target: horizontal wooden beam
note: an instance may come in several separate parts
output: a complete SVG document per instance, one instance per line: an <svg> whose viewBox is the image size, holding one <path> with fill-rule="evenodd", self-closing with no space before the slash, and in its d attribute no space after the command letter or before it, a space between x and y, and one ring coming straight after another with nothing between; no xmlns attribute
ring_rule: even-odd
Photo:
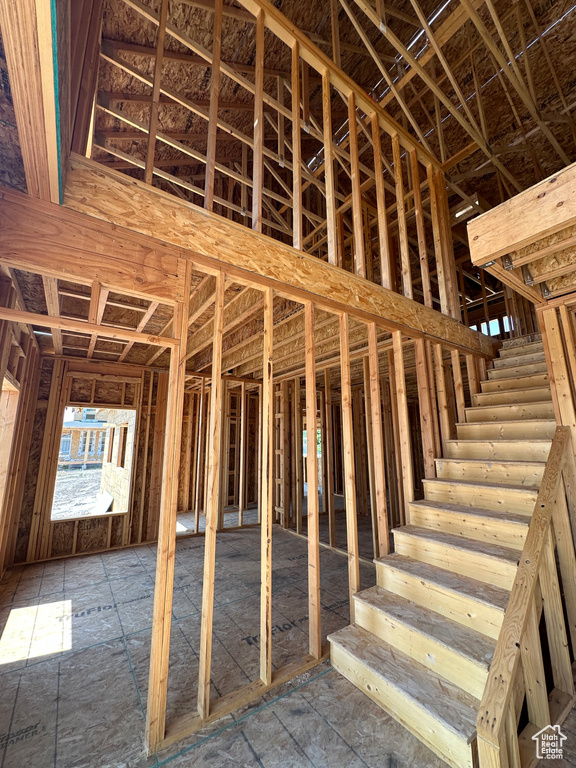
<svg viewBox="0 0 576 768"><path fill-rule="evenodd" d="M88 334L98 334L101 338L112 339L165 347L173 347L179 344L177 339L110 327L82 321L30 312L0 306L0 320L68 331L84 332Z"/></svg>
<svg viewBox="0 0 576 768"><path fill-rule="evenodd" d="M467 223L471 258L474 264L481 265L523 247L531 244L576 223L576 162Z"/></svg>
<svg viewBox="0 0 576 768"><path fill-rule="evenodd" d="M33 199L29 196L0 187L0 262L7 266L90 286L94 281L115 292L172 305L183 298L183 268L185 264L179 249L151 237L143 237L136 233L63 208L55 204Z"/></svg>
<svg viewBox="0 0 576 768"><path fill-rule="evenodd" d="M272 287L281 295L296 301L313 300L319 308L334 312L347 312L357 319L371 321L388 330L401 330L411 338L426 337L477 354L493 358L496 346L490 338L471 330L453 319L363 279L191 204L177 199L172 195L102 167L92 161L74 155L70 158L64 205L76 210L143 234L162 238L167 243L186 250L186 258L191 259L199 270L216 274L222 270L233 280L255 287Z"/></svg>

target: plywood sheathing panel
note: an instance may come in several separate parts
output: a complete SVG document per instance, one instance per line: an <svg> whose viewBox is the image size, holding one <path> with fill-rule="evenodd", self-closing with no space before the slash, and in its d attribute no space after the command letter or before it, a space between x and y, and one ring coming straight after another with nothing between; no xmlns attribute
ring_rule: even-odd
<svg viewBox="0 0 576 768"><path fill-rule="evenodd" d="M23 164L19 141L7 68L1 36L0 37L0 184L23 192L27 191Z"/></svg>

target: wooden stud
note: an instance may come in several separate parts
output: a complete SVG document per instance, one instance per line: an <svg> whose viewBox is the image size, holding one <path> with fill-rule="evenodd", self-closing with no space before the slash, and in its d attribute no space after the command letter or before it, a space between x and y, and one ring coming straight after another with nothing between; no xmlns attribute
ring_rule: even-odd
<svg viewBox="0 0 576 768"><path fill-rule="evenodd" d="M220 67L222 31L223 0L215 0L213 30L213 50L211 68L210 101L207 137L204 207L209 210L213 210L214 196L214 185L218 120L218 113L220 85ZM254 147L256 151L256 131ZM258 104L255 100L255 111ZM255 113L255 122L257 117Z"/></svg>
<svg viewBox="0 0 576 768"><path fill-rule="evenodd" d="M261 573L260 628L260 679L267 685L271 684L272 678L272 531L274 504L273 490L274 444L274 393L273 370L273 292L270 287L264 293L264 339L262 399L261 442L262 467L261 476Z"/></svg>
<svg viewBox="0 0 576 768"><path fill-rule="evenodd" d="M171 352L169 379L169 390L165 432L160 522L154 598L154 604L146 721L146 743L149 751L154 751L165 736L166 707L174 569L174 557L176 541L176 520L178 501L178 483L185 374L185 340L187 332L188 302L175 306L173 327L180 345ZM191 265L187 264L186 274L186 297L190 294Z"/></svg>
<svg viewBox="0 0 576 768"><path fill-rule="evenodd" d="M305 305L305 323L306 335L305 340L306 388L307 469L307 524L308 546L308 582L309 604L309 650L312 657L319 659L322 654L322 643L320 585L319 535L318 476L317 443L317 421L316 417L317 409L314 322L315 307L310 301Z"/></svg>
<svg viewBox="0 0 576 768"><path fill-rule="evenodd" d="M433 412L431 394L431 386L425 342L424 340L415 340L414 345L418 390L419 406L425 478L435 478L435 460L436 453L435 449Z"/></svg>
<svg viewBox="0 0 576 768"><path fill-rule="evenodd" d="M391 290L393 283L391 274L392 266L388 235L388 219L386 207L386 201L380 132L380 128L377 115L373 114L371 119L373 152L374 156L374 166L376 193L378 234L380 265L381 286Z"/></svg>
<svg viewBox="0 0 576 768"><path fill-rule="evenodd" d="M459 350L451 350L452 366L454 381L454 386L458 421L461 423L465 422L466 418L464 393L462 373Z"/></svg>
<svg viewBox="0 0 576 768"><path fill-rule="evenodd" d="M302 511L303 489L303 471L302 438L303 434L300 392L300 377L295 377L292 387L295 440L295 459L296 463L295 468L296 481L295 486L295 508L296 530L298 534L302 534Z"/></svg>
<svg viewBox="0 0 576 768"><path fill-rule="evenodd" d="M238 526L242 528L243 522L243 515L246 505L246 464L247 442L247 420L246 383L241 381L240 398L240 413L239 472L238 508Z"/></svg>
<svg viewBox="0 0 576 768"><path fill-rule="evenodd" d="M205 506L206 520L202 612L199 663L198 690L198 713L203 720L210 714L210 682L213 622L214 580L216 548L216 529L218 517L220 489L219 477L222 418L222 380L221 375L223 319L224 307L224 273L220 272L216 278L216 288L214 314L214 336L212 356L212 380L211 385L209 432L207 446L208 462L206 502Z"/></svg>
<svg viewBox="0 0 576 768"><path fill-rule="evenodd" d="M158 124L158 116L164 52L164 43L166 32L166 25L168 9L168 0L162 0L156 43L156 50L149 122L148 129L148 142L145 169L145 183L152 184L154 168L155 148Z"/></svg>
<svg viewBox="0 0 576 768"><path fill-rule="evenodd" d="M351 623L354 623L354 605L353 596L360 590L356 496L356 485L353 428L351 383L350 372L349 321L347 314L343 313L340 317L340 350L341 364L342 424L343 460L344 468L344 488L346 511L348 562L350 617Z"/></svg>
<svg viewBox="0 0 576 768"><path fill-rule="evenodd" d="M325 472L326 484L323 489L324 494L325 506L324 511L327 511L329 520L329 542L330 546L336 546L335 524L334 473L334 459L333 415L332 404L331 373L329 368L325 368L324 373L325 396L324 400L325 414L324 418L325 428L325 440L323 443L323 464L325 468Z"/></svg>
<svg viewBox="0 0 576 768"><path fill-rule="evenodd" d="M363 236L361 190L356 109L355 93L351 92L348 96L348 123L349 131L350 163L352 194L352 212L354 236L354 272L361 277L366 277L366 269Z"/></svg>
<svg viewBox="0 0 576 768"><path fill-rule="evenodd" d="M549 529L544 547L543 559L539 574L544 604L544 609L550 656L555 687L572 697L574 693L574 684L570 656L557 570L553 532Z"/></svg>
<svg viewBox="0 0 576 768"><path fill-rule="evenodd" d="M262 232L262 199L263 177L264 114L263 107L264 69L264 11L259 10L256 19L256 41L254 115L254 137L252 203L252 229L258 232Z"/></svg>
<svg viewBox="0 0 576 768"><path fill-rule="evenodd" d="M331 97L329 73L324 72L322 76L323 129L324 147L324 169L326 193L325 197L326 205L326 222L328 257L328 263L337 264L336 249L336 211L334 165L334 154L332 138L333 131L332 126Z"/></svg>
<svg viewBox="0 0 576 768"><path fill-rule="evenodd" d="M413 299L413 291L407 231L404 191L400 145L398 135L394 134L392 139L395 185L396 185L396 198L398 233L400 252L401 276L402 280L403 294L407 297Z"/></svg>
<svg viewBox="0 0 576 768"><path fill-rule="evenodd" d="M384 461L384 449L379 372L379 362L377 342L377 329L375 324L368 324L368 347L370 400L374 470L375 502L376 510L372 513L376 520L378 546L375 550L375 557L380 557L389 553L389 537L388 512L386 498L386 479Z"/></svg>
<svg viewBox="0 0 576 768"><path fill-rule="evenodd" d="M293 247L302 251L303 232L302 227L302 173L301 136L300 113L301 93L300 86L299 45L296 41L292 46L291 67L291 79L292 101L291 115L292 119L292 195L293 217L292 227L293 233Z"/></svg>
<svg viewBox="0 0 576 768"><path fill-rule="evenodd" d="M398 416L403 485L406 521L409 525L409 502L414 501L414 484L411 442L405 376L402 336L400 330L392 333L393 341L397 399L398 405Z"/></svg>

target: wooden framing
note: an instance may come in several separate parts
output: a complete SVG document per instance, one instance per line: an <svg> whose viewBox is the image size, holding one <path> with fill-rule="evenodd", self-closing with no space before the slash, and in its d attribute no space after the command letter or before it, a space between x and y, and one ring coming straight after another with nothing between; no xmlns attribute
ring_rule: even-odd
<svg viewBox="0 0 576 768"><path fill-rule="evenodd" d="M72 354L85 354L86 376L92 387L107 380L133 392L143 476L132 478L133 500L121 528L110 515L104 550L159 539L146 722L146 748L152 753L202 728L326 658L320 596L320 482L330 548L336 549L342 517L336 511L336 490L345 496L350 614L354 622L360 574L359 526L371 519L375 559L391 551L390 529L411 521L422 474L431 481L458 423L465 425L468 392L474 401L499 343L468 327L509 315L516 335L537 332L536 314L527 302L537 303L559 430L555 437L493 662L500 684L489 678L478 723L480 764L505 768L504 750L517 757L515 690L525 689L531 725L547 724L554 714L542 685L543 661L538 628L542 596L556 694L564 703L574 695L568 646L576 637L576 603L568 596L565 626L560 591L576 574L570 530L574 484L570 444L576 448L575 290L564 291L562 282L573 270L562 258L574 245L573 169L566 169L468 225L473 262L508 284L503 297L491 277L469 269L453 248L467 248L456 195L477 212L485 203L457 187L480 173L497 171L503 197L519 184L490 145L479 95L479 124L445 56L446 43L468 20L480 37L461 56L472 59L482 43L504 70L498 80L511 101L514 89L552 146L555 136L534 105L535 85L524 61L526 84L491 1L486 3L495 34L478 19L479 0L467 0L433 25L414 0L409 14L361 0L354 3L410 66L391 75L396 60L373 45L347 2L340 3L389 89L380 102L339 69L344 54L359 52L340 39L338 2L329 2L332 59L315 46L329 42L299 31L269 0L239 0L242 9L216 0L184 0L212 16L214 35L211 53L170 20L167 0L153 10L139 0L125 0L127 7L158 29L156 48L104 40L99 57L93 49L86 76L94 86L77 107L79 131L73 145L105 161L70 155L62 182L51 25L42 3L7 1L0 14L9 70L22 70L13 87L23 104L15 105L29 196L0 188L0 366L21 388L17 437L9 455L8 495L0 508L0 565L58 557L53 526L46 516L58 459L56 431L63 408ZM258 678L232 694L211 701L216 539L228 528L226 507L238 506L238 529L245 527L257 499L260 530L260 629ZM197 710L167 724L166 713L177 513L194 512L194 536L205 535ZM272 543L275 522L301 536L306 526L310 648L303 660L276 671L273 664ZM45 429L38 437L38 485L32 504L26 552L17 559L19 505L27 477L16 465L27 460L35 415L45 407ZM210 100L184 97L162 74L164 61L211 69ZM236 65L222 58L224 18L250 24L256 46L253 62ZM97 58L146 90L129 94L96 85ZM165 105L206 123L205 131L158 130ZM388 13L414 33L425 32L428 48L414 56L386 22ZM290 72L265 66L268 46L274 36L289 50ZM446 113L473 141L451 157ZM18 273L29 273L44 292L40 310L18 285ZM247 92L249 99L238 102L219 100L222 77ZM84 48L92 49L102 7L93 0ZM487 168L455 168L479 148L489 157ZM102 119L120 121L126 130L95 133L94 109ZM253 128L244 132L222 118L223 110L239 112ZM121 365L133 359L137 375L104 366L105 354ZM306 462L302 461L302 374L305 378ZM148 121L131 117L123 101L150 112ZM394 121L384 106L395 98L403 120ZM146 148L137 156L124 149L123 139ZM72 554L78 552L79 525L74 524ZM322 478L317 455L317 432L321 434ZM206 140L206 153L190 145ZM445 95L447 83L460 105ZM83 93L75 74L73 93ZM414 119L423 113L427 130ZM186 170L173 175L170 163ZM304 482L308 490L303 522ZM420 81L431 91L427 102Z"/></svg>

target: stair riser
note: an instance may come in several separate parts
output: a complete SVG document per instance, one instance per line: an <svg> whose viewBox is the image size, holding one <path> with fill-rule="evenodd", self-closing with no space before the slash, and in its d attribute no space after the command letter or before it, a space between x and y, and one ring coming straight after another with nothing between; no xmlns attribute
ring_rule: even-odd
<svg viewBox="0 0 576 768"><path fill-rule="evenodd" d="M484 482L492 482L522 486L538 486L541 481L544 470L544 463L540 466L532 466L528 463L515 464L510 462L489 461L476 463L472 462L436 459L436 477L443 479L466 480ZM525 452L519 451L522 461L526 459Z"/></svg>
<svg viewBox="0 0 576 768"><path fill-rule="evenodd" d="M479 699L481 699L488 675L487 667L458 653L448 646L440 643L430 636L419 632L396 618L360 600L355 600L355 624L365 629L417 661L439 675L454 683Z"/></svg>
<svg viewBox="0 0 576 768"><path fill-rule="evenodd" d="M499 369L495 368L488 371L489 380L493 380L511 378L516 376L525 377L537 374L546 373L547 369L546 362L525 365L521 365L514 367L508 367Z"/></svg>
<svg viewBox="0 0 576 768"><path fill-rule="evenodd" d="M518 403L540 402L545 401L552 400L551 392L549 387L540 387L523 390L515 390L512 392L507 391L487 393L479 393L472 396L472 402L474 406L506 405L511 402Z"/></svg>
<svg viewBox="0 0 576 768"><path fill-rule="evenodd" d="M527 421L492 422L457 424L457 436L459 440L472 439L486 440L501 439L519 439L523 440L538 439L552 439L556 428L555 422L549 422L535 423Z"/></svg>
<svg viewBox="0 0 576 768"><path fill-rule="evenodd" d="M472 552L468 549L464 550L425 538L407 534L398 528L394 533L395 551L400 554L483 582L506 589L511 589L517 569L516 564L495 558L480 552Z"/></svg>
<svg viewBox="0 0 576 768"><path fill-rule="evenodd" d="M481 507L487 509L531 515L533 511L537 496L537 491L520 488L516 489L481 487L471 487L464 485L460 485L456 482L448 484L424 481L424 491L426 500L440 502L444 501L450 503L473 507Z"/></svg>
<svg viewBox="0 0 576 768"><path fill-rule="evenodd" d="M378 676L369 668L335 643L331 643L331 665L383 709L398 720L430 749L455 768L472 768L472 751L470 746L434 717L423 706L418 706L403 693Z"/></svg>
<svg viewBox="0 0 576 768"><path fill-rule="evenodd" d="M516 376L508 378L495 379L481 382L482 393L488 393L506 390L522 389L521 390L537 387L545 387L549 388L549 380L547 372L531 376Z"/></svg>
<svg viewBox="0 0 576 768"><path fill-rule="evenodd" d="M466 422L487 422L526 419L554 419L554 409L552 401L543 403L524 403L509 405L484 406L466 408Z"/></svg>
<svg viewBox="0 0 576 768"><path fill-rule="evenodd" d="M443 616L484 634L494 639L498 638L504 615L504 611L492 605L471 599L459 592L445 589L436 584L381 563L376 562L376 569L377 584L391 592L437 612Z"/></svg>
<svg viewBox="0 0 576 768"><path fill-rule="evenodd" d="M520 441L516 442L503 440L474 442L468 442L464 439L454 441L447 441L446 448L447 458L456 459L473 459L525 461L546 461L550 450L551 441L536 442Z"/></svg>
<svg viewBox="0 0 576 768"><path fill-rule="evenodd" d="M475 540L507 547L521 551L527 534L528 527L515 522L482 517L449 511L437 510L421 507L416 504L410 504L410 523L416 526Z"/></svg>
<svg viewBox="0 0 576 768"><path fill-rule="evenodd" d="M493 360L494 368L499 370L506 368L542 363L546 363L544 352L541 351L530 354L519 355L512 357L497 358Z"/></svg>

